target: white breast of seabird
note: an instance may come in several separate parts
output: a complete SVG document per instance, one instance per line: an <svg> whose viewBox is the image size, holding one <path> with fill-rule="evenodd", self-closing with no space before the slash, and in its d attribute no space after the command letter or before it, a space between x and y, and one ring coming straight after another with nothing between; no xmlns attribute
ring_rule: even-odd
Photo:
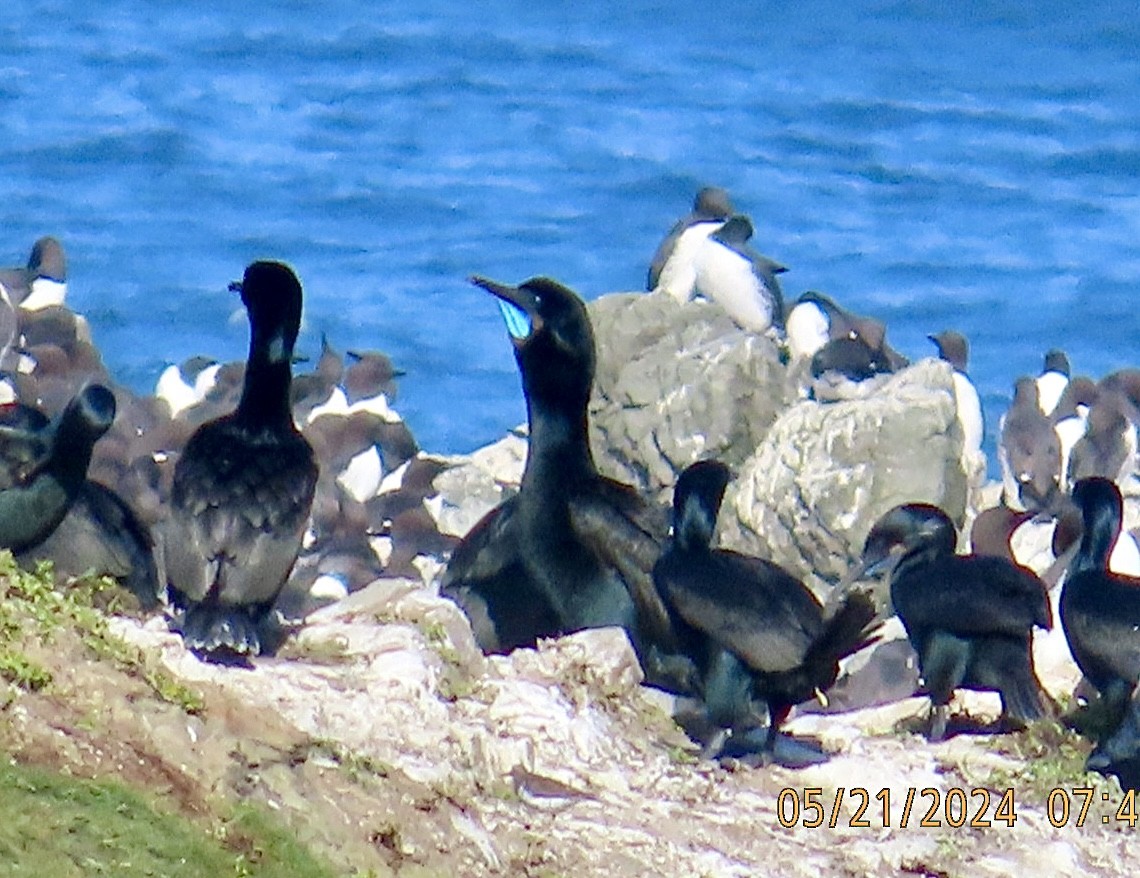
<svg viewBox="0 0 1140 878"><path fill-rule="evenodd" d="M1135 577L1140 577L1140 549L1131 533L1122 530L1113 547L1109 560L1109 570L1114 573Z"/></svg>
<svg viewBox="0 0 1140 878"><path fill-rule="evenodd" d="M982 410L978 393L974 385L967 375L955 370L953 374L953 384L958 418L963 432L963 453L975 453L981 449L984 428Z"/></svg>
<svg viewBox="0 0 1140 878"><path fill-rule="evenodd" d="M773 306L771 297L763 281L755 274L751 261L739 253L715 239L710 238L703 242L697 256L696 269L696 289L698 293L718 303L739 326L754 333L763 333L772 326Z"/></svg>
<svg viewBox="0 0 1140 878"><path fill-rule="evenodd" d="M1009 509L1020 512L1026 509L1020 498L1020 482L1014 473L1009 458L1009 454L1003 442L999 439L997 451L1002 478L1003 489L1002 494L1003 502ZM1006 414L1002 414L999 420L998 437L1004 436L1005 430Z"/></svg>
<svg viewBox="0 0 1140 878"><path fill-rule="evenodd" d="M315 579L309 590L309 597L318 605L323 606L343 599L348 596L349 590L342 576L327 573L319 576Z"/></svg>
<svg viewBox="0 0 1140 878"><path fill-rule="evenodd" d="M176 365L170 365L161 374L156 384L155 391L155 396L167 403L172 417L176 417L184 410L194 405L198 401L194 389L185 381L180 368Z"/></svg>
<svg viewBox="0 0 1140 878"><path fill-rule="evenodd" d="M786 331L790 354L793 359L810 358L822 348L829 340L830 320L825 312L815 302L805 301L797 304L789 313L786 323Z"/></svg>
<svg viewBox="0 0 1140 878"><path fill-rule="evenodd" d="M381 495L397 491L402 487L404 478L409 468L411 461L409 460L400 465L396 470L384 476L376 491L376 495Z"/></svg>
<svg viewBox="0 0 1140 878"><path fill-rule="evenodd" d="M1138 437L1136 425L1127 420L1123 432L1122 439L1125 449L1124 458L1116 482L1126 496L1131 496L1136 493L1133 481L1138 472L1137 466L1138 444Z"/></svg>
<svg viewBox="0 0 1140 878"><path fill-rule="evenodd" d="M1038 389L1038 406L1045 415L1051 415L1055 409L1070 379L1062 373L1051 370L1043 373L1035 379Z"/></svg>
<svg viewBox="0 0 1140 878"><path fill-rule="evenodd" d="M723 226L723 221L697 222L687 228L677 237L670 255L662 268L658 281L657 289L665 291L680 303L688 302L693 298L696 281L696 262L698 253L703 243L715 232Z"/></svg>
<svg viewBox="0 0 1140 878"><path fill-rule="evenodd" d="M306 424L311 424L319 417L326 415L339 415L344 416L349 414L349 405L344 391L339 387L334 387L326 401L312 409L306 420Z"/></svg>
<svg viewBox="0 0 1140 878"><path fill-rule="evenodd" d="M1061 489L1067 492L1070 488L1068 476L1069 462L1073 448L1084 435L1086 430L1087 416L1087 408L1082 406L1078 410L1083 409L1085 413L1063 418L1054 425L1054 431L1058 437L1061 457Z"/></svg>
<svg viewBox="0 0 1140 878"><path fill-rule="evenodd" d="M384 475L382 462L378 451L374 444L353 457L337 477L337 481L353 498L362 503L376 496Z"/></svg>
<svg viewBox="0 0 1140 878"><path fill-rule="evenodd" d="M66 297L67 283L41 277L32 281L29 294L20 304L20 308L27 311L34 311L49 307L63 305Z"/></svg>
<svg viewBox="0 0 1140 878"><path fill-rule="evenodd" d="M399 423L402 419L398 413L390 407L387 397L384 393L379 393L374 396L358 400L348 407L348 413L366 412L380 418L387 423Z"/></svg>
<svg viewBox="0 0 1140 878"><path fill-rule="evenodd" d="M193 388L197 403L203 401L210 392L216 386L218 375L222 366L222 363L214 363L200 371L195 379L194 388Z"/></svg>

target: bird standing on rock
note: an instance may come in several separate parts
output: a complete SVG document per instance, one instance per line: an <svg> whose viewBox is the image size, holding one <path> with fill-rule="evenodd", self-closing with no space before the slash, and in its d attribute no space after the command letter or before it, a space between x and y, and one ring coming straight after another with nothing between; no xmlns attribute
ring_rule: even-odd
<svg viewBox="0 0 1140 878"><path fill-rule="evenodd" d="M1071 368L1067 355L1059 349L1051 349L1045 354L1042 372L1035 379L1038 391L1038 405L1043 414L1047 416L1052 416L1070 380Z"/></svg>
<svg viewBox="0 0 1140 878"><path fill-rule="evenodd" d="M1022 724L1046 715L1046 698L1034 671L1032 656L1032 628L1050 629L1053 622L1046 586L1033 572L1000 557L955 554L956 528L940 508L919 502L894 507L874 525L866 540L863 553L863 574L889 569L891 601L919 658L922 679L933 706L929 738L939 741L945 736L949 701L957 688L997 691L1001 697L1003 715Z"/></svg>
<svg viewBox="0 0 1140 878"><path fill-rule="evenodd" d="M1109 479L1094 477L1078 481L1071 496L1081 511L1083 522L1081 541L1062 588L1060 603L1061 621L1074 659L1084 674L1094 685L1118 720L1123 714L1125 704L1140 680L1140 578L1109 572L1109 556L1121 532L1122 500L1118 487Z"/></svg>
<svg viewBox="0 0 1140 878"><path fill-rule="evenodd" d="M711 547L718 512L729 477L728 468L715 460L697 462L682 472L675 487L672 540L653 569L654 582L675 615L699 671L701 695L710 720L727 734L745 734L759 725L761 703L767 703L768 729L761 753L768 757L775 755L779 729L794 705L807 700L834 684L839 672L838 660L871 643L875 616L874 604L867 595L853 591L829 613L800 581L773 562ZM705 751L715 756L727 735L721 734Z"/></svg>
<svg viewBox="0 0 1140 878"><path fill-rule="evenodd" d="M162 530L162 559L173 602L182 615L176 623L190 649L213 659L261 652L260 627L298 556L319 473L312 449L295 427L290 408L291 361L302 312L302 288L293 271L279 262L252 263L231 289L239 292L249 315L251 338L241 397L234 412L200 426L187 443L174 469L170 515Z"/></svg>
<svg viewBox="0 0 1140 878"><path fill-rule="evenodd" d="M953 370L952 377L957 418L963 437L961 460L964 472L971 481L979 481L984 477L985 459L981 449L984 435L984 419L978 391L968 375L968 342L962 334L952 330L946 330L935 335L929 335L928 339L936 345L940 359L949 363Z"/></svg>
<svg viewBox="0 0 1140 878"><path fill-rule="evenodd" d="M1048 509L1057 499L1061 481L1061 444L1052 422L1039 408L1039 393L1034 378L1022 377L1015 382L1013 399L1009 408L1000 421L998 455L1002 473L1004 502L1011 509L1036 512Z"/></svg>
<svg viewBox="0 0 1140 878"><path fill-rule="evenodd" d="M661 289L680 302L687 302L692 298L696 281L696 255L702 242L722 226L734 211L726 190L716 187L704 187L697 193L691 213L676 222L658 248L651 262L647 280L647 290Z"/></svg>
<svg viewBox="0 0 1140 878"><path fill-rule="evenodd" d="M718 303L739 327L754 333L762 333L772 329L782 334L784 329L784 304L782 292L776 275L788 271L785 267L758 253L748 243L753 234L752 222L745 216L737 214L731 217L718 229L702 241L695 255L696 291L703 296Z"/></svg>
<svg viewBox="0 0 1140 878"><path fill-rule="evenodd" d="M60 240L46 235L34 243L25 267L0 269L0 287L7 295L12 304L26 311L32 311L51 306L61 305L66 297L67 287L67 267L65 254Z"/></svg>
<svg viewBox="0 0 1140 878"><path fill-rule="evenodd" d="M666 510L644 500L633 488L599 475L590 449L587 428L587 410L595 369L594 335L583 301L572 291L549 278L533 278L513 287L475 276L471 281L497 298L513 345L527 403L529 446L519 492L482 518L454 549L440 589L463 608L471 620L477 642L485 652L506 652L521 646L533 646L538 639L595 627L622 626L629 634L649 681L680 692L690 689L688 661L674 668L669 657L677 655L676 637L668 613L652 582L651 570L667 534Z"/></svg>

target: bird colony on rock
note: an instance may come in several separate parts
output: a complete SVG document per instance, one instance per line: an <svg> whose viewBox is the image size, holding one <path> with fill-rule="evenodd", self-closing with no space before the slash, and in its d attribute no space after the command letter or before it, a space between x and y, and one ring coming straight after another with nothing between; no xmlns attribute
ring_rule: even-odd
<svg viewBox="0 0 1140 878"><path fill-rule="evenodd" d="M519 485L457 540L440 528L432 482L451 462L422 452L392 406L399 373L382 353L337 353L327 338L312 371L293 375L302 308L302 283L282 262L253 262L234 285L249 318L250 344L244 363L195 357L162 373L154 396L136 396L109 377L83 319L66 306L66 259L56 238L37 241L26 266L0 271L0 544L25 564L49 557L63 577L103 572L119 579L147 610L161 605L189 648L207 660L231 662L273 651L308 612L384 576L434 576L430 557L445 563L438 589L462 608L483 651L501 654L584 629L615 626L626 631L649 684L673 693L705 755L798 765L826 759L821 749L780 732L793 710L833 710L921 692L932 702L927 735L938 741L962 725L949 711L957 690L998 692L1004 728L1020 728L1058 712L1034 669L1034 642L1059 621L1073 659L1109 718L1088 763L1135 788L1140 781L1140 568L1140 552L1124 527L1124 497L1136 495L1140 370L1121 370L1098 381L1074 376L1062 351L1047 352L1041 375L1020 377L999 428L1000 503L974 516L971 554L958 554L958 529L948 512L927 502L900 502L865 524L861 563L821 592L771 560L717 546L717 520L733 473L695 448L674 482L672 511L598 470L590 441L589 411L598 354L587 308L575 291L542 276L514 285L472 277L498 304L517 361L528 412L526 456ZM754 227L721 189L705 188L664 239L650 263L648 290L682 304L701 296L725 311L742 335L767 338L803 406L870 399L909 362L887 342L885 325L812 290L787 303L777 277L788 269L750 248ZM968 341L951 328L929 336L952 373L958 460L976 499L986 474L981 407L968 373ZM1018 534L1025 528L1051 528L1050 568L1039 575L1017 560ZM903 689L858 684L901 660ZM906 638L887 636L896 615Z"/></svg>

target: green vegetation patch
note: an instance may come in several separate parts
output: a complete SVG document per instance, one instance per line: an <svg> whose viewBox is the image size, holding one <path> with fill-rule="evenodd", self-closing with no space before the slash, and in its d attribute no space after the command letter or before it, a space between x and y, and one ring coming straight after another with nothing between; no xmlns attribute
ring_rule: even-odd
<svg viewBox="0 0 1140 878"><path fill-rule="evenodd" d="M995 750L1024 762L1024 767L1015 773L998 771L988 780L994 788L1013 786L1030 801L1044 802L1051 791L1076 787L1093 788L1099 793L1112 791L1111 782L1099 775L1085 771L1085 763L1091 746L1076 733L1055 720L1048 719L1030 723L1025 731L995 738Z"/></svg>
<svg viewBox="0 0 1140 878"><path fill-rule="evenodd" d="M67 586L56 586L50 562L41 562L32 573L21 569L7 550L0 552L0 678L29 691L43 689L52 682L52 672L30 656L29 646L51 644L62 629L73 632L96 658L111 662L121 669L135 674L147 683L160 699L179 706L188 713L198 713L204 708L201 696L178 682L136 648L111 633L104 610L115 613L122 591L109 577L81 579Z"/></svg>
<svg viewBox="0 0 1140 878"><path fill-rule="evenodd" d="M263 812L244 806L209 830L182 818L159 812L142 797L115 783L80 780L37 769L0 764L0 876L51 876L57 878L106 875L121 878L156 876L163 878L220 878L226 876L257 878L330 878L334 873L317 861Z"/></svg>

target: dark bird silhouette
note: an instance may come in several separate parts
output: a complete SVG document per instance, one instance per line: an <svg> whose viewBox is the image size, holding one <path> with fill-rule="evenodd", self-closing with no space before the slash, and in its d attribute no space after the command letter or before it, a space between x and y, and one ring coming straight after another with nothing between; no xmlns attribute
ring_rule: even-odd
<svg viewBox="0 0 1140 878"><path fill-rule="evenodd" d="M243 280L230 286L240 293L250 320L251 338L241 397L235 411L196 429L178 459L173 478L170 515L162 531L162 557L172 599L182 616L175 623L190 648L209 657L256 654L262 649L259 630L298 556L318 475L312 449L295 428L290 408L291 362L302 311L302 287L291 269L277 262L255 262L246 269Z"/></svg>
<svg viewBox="0 0 1140 878"><path fill-rule="evenodd" d="M533 278L514 288L478 276L471 281L497 297L513 343L527 403L530 443L519 492L481 519L455 549L442 582L442 592L457 602L470 617L477 641L486 652L506 652L548 637L588 628L621 625L628 632L650 682L683 692L689 688L690 667L671 668L676 645L669 615L651 580L651 572L667 533L666 510L646 502L634 489L598 474L587 436L587 409L595 367L594 337L585 306L575 293L551 279Z"/></svg>
<svg viewBox="0 0 1140 878"><path fill-rule="evenodd" d="M1100 476L1077 481L1072 493L1073 500L1081 510L1083 529L1080 544L1062 588L1060 603L1061 622L1074 660L1105 701L1109 714L1117 720L1123 715L1124 706L1140 678L1140 579L1110 572L1108 568L1110 553L1121 531L1122 501L1119 488L1111 481Z"/></svg>
<svg viewBox="0 0 1140 878"><path fill-rule="evenodd" d="M42 414L18 405L9 410L0 429L0 546L18 553L38 545L54 531L72 506L83 487L95 442L110 428L115 416L115 398L111 391L101 385L90 385L75 396L55 419L46 422Z"/></svg>
<svg viewBox="0 0 1140 878"><path fill-rule="evenodd" d="M729 477L728 468L716 461L701 461L683 471L675 487L672 540L652 570L655 584L676 616L700 676L700 690L710 721L729 734L742 734L759 726L762 707L766 702L768 732L763 751L773 754L779 729L793 706L834 685L839 671L838 660L871 643L876 612L868 595L853 591L829 613L799 580L774 563L711 546L717 516ZM724 733L706 749L712 756L723 743Z"/></svg>
<svg viewBox="0 0 1140 878"><path fill-rule="evenodd" d="M1004 716L1021 724L1044 716L1046 697L1034 672L1031 647L1032 627L1051 628L1051 610L1045 585L1032 571L999 557L955 554L956 530L948 516L935 505L912 503L894 507L874 525L863 548L864 573L891 568L891 600L919 659L924 686L933 706L930 739L939 740L945 736L949 700L957 688L998 691Z"/></svg>
<svg viewBox="0 0 1140 878"><path fill-rule="evenodd" d="M22 567L30 569L40 560L50 560L57 575L68 577L89 575L114 577L135 594L144 610L158 606L159 592L151 532L129 504L117 492L91 479L96 467L95 453L105 444L110 432L105 432L95 444L86 474L64 516L46 537L13 552ZM21 404L0 405L0 436L10 437L17 433L48 435L51 425L48 418L38 410ZM95 396L95 407L121 415L113 394L110 406L100 393L92 391ZM107 414L83 414L85 420L96 422L92 432L98 431Z"/></svg>
<svg viewBox="0 0 1140 878"><path fill-rule="evenodd" d="M863 397L880 386L881 382L863 384L871 379L893 372L891 366L881 351L876 349L861 336L857 335L830 340L814 354L810 363L811 383L809 396L819 402L830 402Z"/></svg>
<svg viewBox="0 0 1140 878"><path fill-rule="evenodd" d="M29 567L39 560L51 560L55 574L67 577L93 576L110 576L135 595L142 610L152 610L160 605L160 592L152 532L141 521L133 509L113 490L95 481L87 480L59 525L47 538L34 547L16 555L21 566Z"/></svg>
<svg viewBox="0 0 1140 878"><path fill-rule="evenodd" d="M1087 760L1086 768L1108 776L1116 776L1123 790L1133 790L1140 793L1140 691L1137 691L1129 702L1123 720L1113 733L1097 745Z"/></svg>

